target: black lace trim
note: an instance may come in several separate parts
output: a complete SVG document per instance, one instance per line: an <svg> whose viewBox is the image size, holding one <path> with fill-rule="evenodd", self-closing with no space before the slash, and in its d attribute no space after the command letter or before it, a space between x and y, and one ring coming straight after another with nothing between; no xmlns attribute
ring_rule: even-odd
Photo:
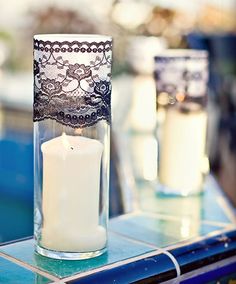
<svg viewBox="0 0 236 284"><path fill-rule="evenodd" d="M154 74L157 89L159 93L164 92L174 97L178 92L183 93L191 97L200 97L205 96L207 91L208 71L208 62L206 57L193 57L185 56L180 58L164 57L155 57L156 66ZM181 65L178 64L181 63Z"/></svg>
<svg viewBox="0 0 236 284"><path fill-rule="evenodd" d="M33 121L41 121L45 119L52 119L64 125L70 126L75 128L91 126L101 120L106 120L109 124L111 121L111 58L112 41L100 42L66 42L68 41L58 42L45 41L34 39L34 104ZM77 57L73 56L75 52L87 53L83 59L83 63L77 62Z"/></svg>
<svg viewBox="0 0 236 284"><path fill-rule="evenodd" d="M83 41L85 42L72 41L74 42L65 41L61 42L57 41L52 42L50 41L46 41L34 39L34 50L38 50L48 52L82 52L82 53L86 52L91 53L89 52L95 53L99 52L99 53L103 52L107 52L112 50L112 41L98 42L89 42Z"/></svg>

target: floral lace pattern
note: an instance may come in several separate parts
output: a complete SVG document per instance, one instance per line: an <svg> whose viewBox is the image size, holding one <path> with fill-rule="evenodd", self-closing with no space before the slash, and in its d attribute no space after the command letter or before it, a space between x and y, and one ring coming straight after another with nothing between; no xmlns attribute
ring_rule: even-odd
<svg viewBox="0 0 236 284"><path fill-rule="evenodd" d="M46 119L53 119L64 125L74 127L84 127L91 126L101 120L105 120L110 124L111 118L111 65L112 41L96 42L82 42L74 41L70 42L66 41L61 42L57 41L45 41L34 39L34 113L33 115L34 121L40 121Z"/></svg>
<svg viewBox="0 0 236 284"><path fill-rule="evenodd" d="M198 58L182 57L173 58L165 57L155 57L156 68L155 69L155 77L158 93L165 92L175 97L176 93L184 93L188 96L195 97L200 97L206 95L207 90L208 72L208 64L207 57L196 57Z"/></svg>

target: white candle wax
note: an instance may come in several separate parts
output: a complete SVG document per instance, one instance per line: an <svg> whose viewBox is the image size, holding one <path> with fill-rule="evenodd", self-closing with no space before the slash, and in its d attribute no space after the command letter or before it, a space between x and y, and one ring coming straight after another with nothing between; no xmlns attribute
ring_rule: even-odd
<svg viewBox="0 0 236 284"><path fill-rule="evenodd" d="M43 156L43 187L42 200L43 220L41 245L46 248L59 251L74 252L86 252L99 250L106 246L106 230L101 226L99 226L99 195L101 158L103 150L103 144L96 140L78 136L69 136L63 135L46 142L41 145Z"/></svg>
<svg viewBox="0 0 236 284"><path fill-rule="evenodd" d="M205 111L190 112L186 114L175 108L169 108L167 111L163 127L161 142L161 148L159 168L159 177L160 183L170 188L175 192L180 194L185 195L199 191L202 185L203 179L202 168L205 155L206 134L207 120L207 115Z"/></svg>

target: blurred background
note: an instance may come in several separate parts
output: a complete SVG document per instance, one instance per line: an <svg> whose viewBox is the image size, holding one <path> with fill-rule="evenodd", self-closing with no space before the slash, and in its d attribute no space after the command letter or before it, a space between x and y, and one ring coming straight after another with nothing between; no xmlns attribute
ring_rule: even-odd
<svg viewBox="0 0 236 284"><path fill-rule="evenodd" d="M133 191L135 179L143 179L151 182L156 180L156 161L157 143L153 135L156 125L156 92L153 77L154 62L153 57L159 52L167 48L191 48L208 50L210 61L210 75L208 97L209 127L208 134L208 150L211 170L216 176L222 188L235 207L236 205L236 23L235 12L236 4L234 0L142 0L76 0L40 1L24 0L18 1L10 0L6 1L0 0L1 7L0 14L0 243L31 235L33 231L33 135L32 112L33 93L32 70L32 38L35 33L95 33L112 35L114 40L113 71L113 89L112 98L113 120L110 215L114 216L133 209L135 195ZM122 138L133 132L132 138L128 140Z"/></svg>

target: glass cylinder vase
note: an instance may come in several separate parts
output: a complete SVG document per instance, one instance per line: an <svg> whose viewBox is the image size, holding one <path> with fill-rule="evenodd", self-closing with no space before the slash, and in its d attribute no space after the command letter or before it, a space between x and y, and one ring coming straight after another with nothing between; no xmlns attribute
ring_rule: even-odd
<svg viewBox="0 0 236 284"><path fill-rule="evenodd" d="M204 178L208 170L208 160L206 154L207 113L206 109L207 97L208 63L207 52L198 50L168 50L155 57L155 76L157 91L157 134L159 150L158 151L158 175L159 183L157 189L160 193L188 196L186 195L200 193L203 187Z"/></svg>
<svg viewBox="0 0 236 284"><path fill-rule="evenodd" d="M110 133L111 111L110 104L111 86L112 41L110 37L97 35L50 34L34 36L34 157L34 174L35 178L34 193L34 232L37 252L45 256L60 259L83 259L97 256L106 251L107 241L108 197L110 150Z"/></svg>

